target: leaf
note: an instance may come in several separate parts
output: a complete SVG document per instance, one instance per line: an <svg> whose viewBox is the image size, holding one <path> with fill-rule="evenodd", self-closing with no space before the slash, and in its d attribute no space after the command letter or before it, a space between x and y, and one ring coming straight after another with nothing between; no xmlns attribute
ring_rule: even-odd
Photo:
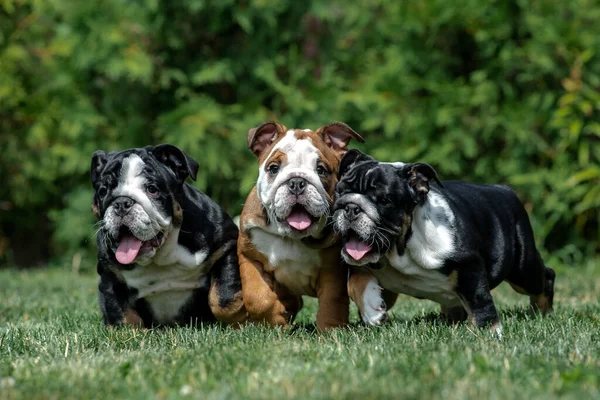
<svg viewBox="0 0 600 400"><path fill-rule="evenodd" d="M566 185L572 187L586 181L594 179L600 179L600 168L594 167L589 168L577 173L569 178Z"/></svg>

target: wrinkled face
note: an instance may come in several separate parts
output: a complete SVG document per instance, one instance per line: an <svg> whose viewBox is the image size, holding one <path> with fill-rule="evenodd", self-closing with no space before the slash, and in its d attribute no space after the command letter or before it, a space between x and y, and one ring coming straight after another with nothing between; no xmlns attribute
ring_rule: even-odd
<svg viewBox="0 0 600 400"><path fill-rule="evenodd" d="M414 204L410 194L406 179L402 178L403 163L381 163L374 160L370 160L358 164L345 173L337 185L336 190L336 198L334 206L334 229L340 233L343 239L342 257L349 265L363 265L377 263L384 254L406 233L411 221L411 215Z"/></svg>
<svg viewBox="0 0 600 400"><path fill-rule="evenodd" d="M142 263L149 261L164 242L174 220L181 216L181 210L174 198L174 194L181 190L182 181L178 179L176 173L157 158L150 148L143 148L110 153L96 152L92 161L92 179L95 189L93 208L101 222L101 228L99 232L107 247L114 252L117 260L120 264Z"/></svg>
<svg viewBox="0 0 600 400"><path fill-rule="evenodd" d="M266 210L270 221L274 224L280 235L298 238L317 235L327 223L335 185L339 155L333 151L311 130L286 130L278 141L259 158L260 165L257 186L258 197Z"/></svg>

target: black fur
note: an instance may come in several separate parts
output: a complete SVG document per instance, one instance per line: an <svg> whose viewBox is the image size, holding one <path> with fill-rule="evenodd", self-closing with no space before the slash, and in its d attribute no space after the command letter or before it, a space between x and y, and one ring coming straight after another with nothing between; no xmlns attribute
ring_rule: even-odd
<svg viewBox="0 0 600 400"><path fill-rule="evenodd" d="M195 179L199 164L179 149L169 144L107 153L98 150L92 157L91 177L94 188L93 207L99 219L103 219L107 210L115 199L113 192L119 183L123 160L134 153L145 162L143 174L149 184L155 185L158 191L153 204L179 228L178 244L193 253L203 250L208 252L207 260L217 252L222 253L202 278L208 277L204 285L194 290L187 302L180 309L172 323L184 324L216 320L209 306L208 296L211 284L216 284L220 306L225 308L242 288L236 249L238 230L230 217L205 194L184 182L188 176ZM133 309L143 321L145 327L157 326L151 305L144 298L138 298L138 289L128 285L119 272L144 267L136 264L123 265L116 260L114 242L106 238L107 232L102 228L98 234L98 260L97 271L100 276L99 289L100 306L105 325L118 325L122 323L126 309ZM176 215L177 203L181 210L180 216Z"/></svg>
<svg viewBox="0 0 600 400"><path fill-rule="evenodd" d="M381 255L380 261L370 268L380 268L392 244L396 243L400 256L405 252L407 243L412 240L411 229L415 208L421 206L427 197L434 193L446 201L454 216L454 250L447 255L439 272L447 276L456 273L455 292L469 310L476 324L480 326L498 322L498 316L490 291L505 280L522 293L529 294L533 306L540 295L546 296L551 310L555 275L553 270L545 266L536 247L533 232L526 210L512 189L502 185L483 185L459 181L438 182L436 171L426 164L407 164L403 165L382 163L356 150L351 150L341 159L334 212L346 212L348 203L346 195L357 193L366 196L379 215L378 231L379 237L373 237L375 251ZM450 225L449 217L443 212L432 212L436 217L434 224ZM345 240L353 234L351 226L341 233ZM431 180L439 183L431 185Z"/></svg>

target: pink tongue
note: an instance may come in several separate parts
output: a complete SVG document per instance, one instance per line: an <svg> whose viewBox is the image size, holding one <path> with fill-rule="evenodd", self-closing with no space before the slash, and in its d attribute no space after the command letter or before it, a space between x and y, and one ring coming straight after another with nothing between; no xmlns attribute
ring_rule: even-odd
<svg viewBox="0 0 600 400"><path fill-rule="evenodd" d="M141 241L132 235L129 235L122 238L120 242L117 250L115 254L118 261L122 264L128 264L132 263L135 259L142 245L142 241Z"/></svg>
<svg viewBox="0 0 600 400"><path fill-rule="evenodd" d="M361 241L355 238L353 238L345 244L345 248L349 255L357 261L363 258L372 248L372 247Z"/></svg>
<svg viewBox="0 0 600 400"><path fill-rule="evenodd" d="M312 222L311 223L310 215L304 210L299 209L292 212L287 218L287 223L295 229L301 231L306 229L310 226Z"/></svg>

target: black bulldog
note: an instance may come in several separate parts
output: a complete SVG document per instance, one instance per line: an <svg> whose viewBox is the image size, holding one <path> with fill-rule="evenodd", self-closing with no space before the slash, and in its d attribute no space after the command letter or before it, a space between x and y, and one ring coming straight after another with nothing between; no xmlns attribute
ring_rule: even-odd
<svg viewBox="0 0 600 400"><path fill-rule="evenodd" d="M545 266L535 245L533 232L525 209L512 189L501 185L482 185L459 181L440 182L434 169L426 164L383 163L352 149L341 159L334 209L334 227L342 235L344 242L342 257L347 263L361 268L354 268L348 284L350 296L357 305L364 323L378 325L387 319L387 310L394 304L398 293L432 300L441 304L443 313L451 320L460 320L470 316L473 323L480 327L488 325L501 336L501 329L497 313L490 291L505 280L519 293L530 296L532 306L544 314L552 309L555 272Z"/></svg>
<svg viewBox="0 0 600 400"><path fill-rule="evenodd" d="M127 324L146 327L162 325L185 324L219 320L228 323L240 323L246 318L241 296L241 283L236 248L238 229L228 215L207 196L185 182L188 176L195 180L198 169L198 163L174 145L163 145L112 152L96 151L93 155L91 165L91 178L95 191L92 208L100 222L97 240L98 251L99 301L105 325Z"/></svg>

